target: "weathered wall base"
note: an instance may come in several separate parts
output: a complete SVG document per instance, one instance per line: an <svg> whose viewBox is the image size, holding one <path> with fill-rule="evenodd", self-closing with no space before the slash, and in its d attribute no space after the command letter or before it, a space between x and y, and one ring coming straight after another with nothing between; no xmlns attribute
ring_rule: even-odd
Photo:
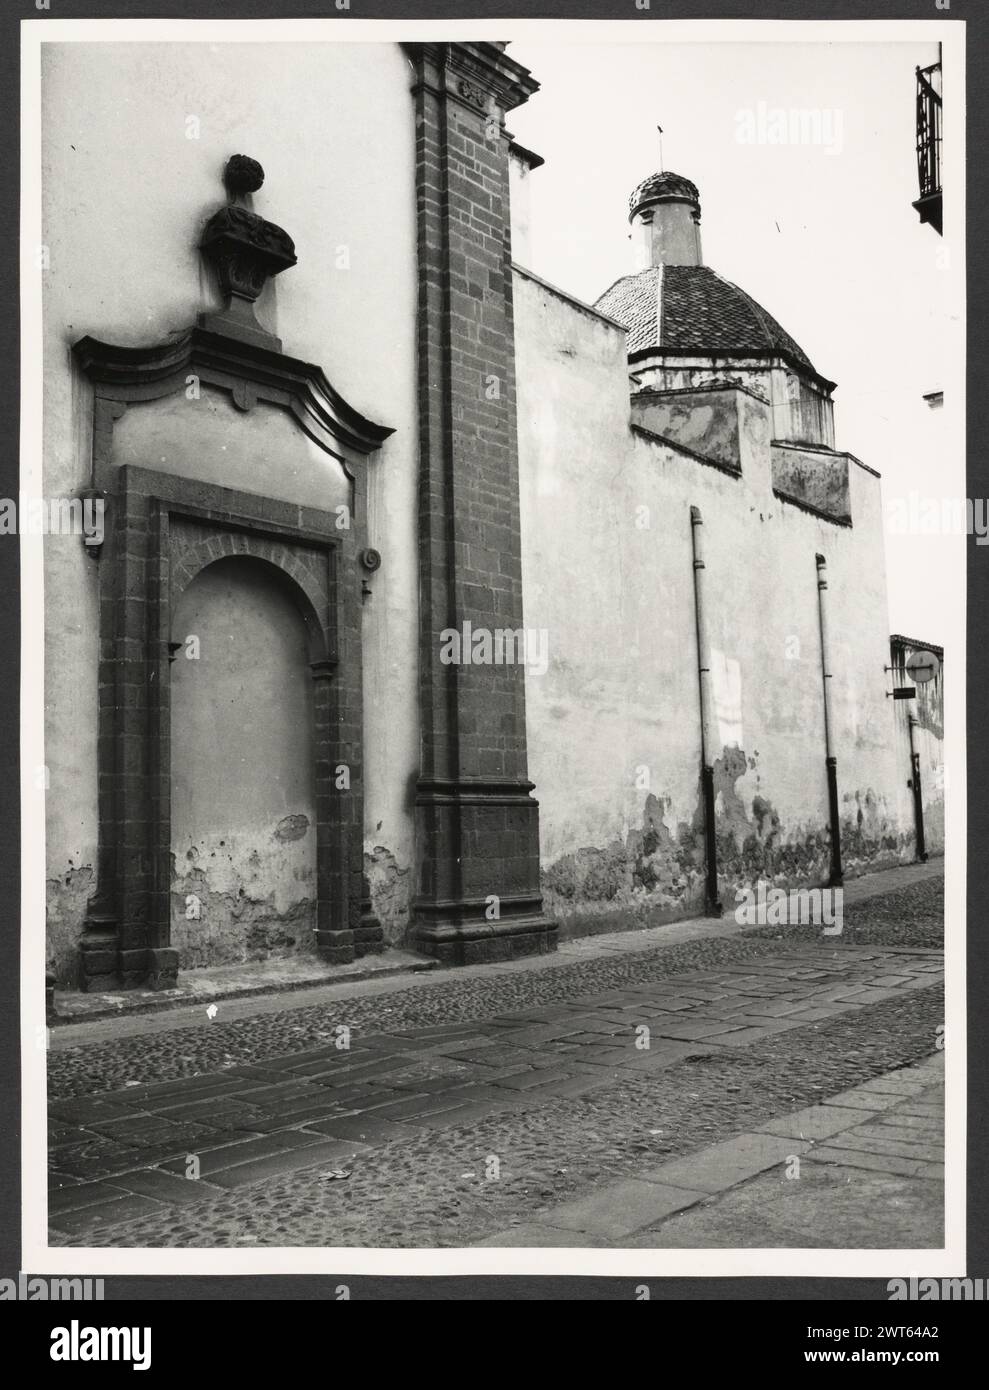
<svg viewBox="0 0 989 1390"><path fill-rule="evenodd" d="M171 942L178 950L181 969L264 960L298 954L315 954L315 878L310 855L295 853L299 842L283 845L272 836L273 848L264 852L255 846L245 856L237 853L237 837L230 835L225 843L217 842L213 849L204 844L188 852L184 862L173 856L171 907Z"/></svg>
<svg viewBox="0 0 989 1390"><path fill-rule="evenodd" d="M93 865L71 866L60 877L48 879L46 885L47 919L47 967L55 976L56 987L61 990L75 990L78 986L80 921L84 918L89 900L93 893L95 884L95 871Z"/></svg>
<svg viewBox="0 0 989 1390"><path fill-rule="evenodd" d="M368 884L373 910L380 923L385 945L405 945L410 929L410 916L409 907L412 888L412 875L410 866L402 866L392 852L383 846L378 845L364 854L364 871Z"/></svg>
<svg viewBox="0 0 989 1390"><path fill-rule="evenodd" d="M558 922L560 939L653 927L676 920L705 914L703 809L698 782L697 806L691 819L669 826L670 800L647 794L643 805L641 826L601 847L590 846L562 856L543 869L543 899ZM827 885L830 869L830 834L826 820L784 827L771 801L761 793L743 797L737 784L757 763L735 747L725 749L715 764L716 824L719 890L726 914L730 914L745 890L754 890L758 883L785 889ZM847 878L913 860L913 835L898 827L881 798L870 790L842 793L842 854Z"/></svg>

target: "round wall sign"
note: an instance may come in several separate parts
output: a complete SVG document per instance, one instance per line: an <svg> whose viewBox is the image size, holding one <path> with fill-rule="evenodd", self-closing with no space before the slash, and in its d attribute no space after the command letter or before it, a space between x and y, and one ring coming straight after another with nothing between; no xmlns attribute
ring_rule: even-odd
<svg viewBox="0 0 989 1390"><path fill-rule="evenodd" d="M913 652L906 662L906 670L908 674L916 684L925 684L934 678L940 670L940 663L938 657L930 651L926 650Z"/></svg>

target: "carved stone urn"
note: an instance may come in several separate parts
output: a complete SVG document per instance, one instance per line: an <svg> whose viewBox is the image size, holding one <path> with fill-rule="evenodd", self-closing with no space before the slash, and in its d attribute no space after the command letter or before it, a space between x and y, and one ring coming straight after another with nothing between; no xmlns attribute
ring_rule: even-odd
<svg viewBox="0 0 989 1390"><path fill-rule="evenodd" d="M280 341L264 328L257 319L254 306L268 280L297 263L293 241L282 228L262 217L246 205L245 198L261 187L265 176L260 164L246 156L235 155L228 162L224 172L224 182L232 201L215 213L207 222L200 241L200 249L215 271L225 302L222 310L201 316L201 325L227 335L280 348Z"/></svg>

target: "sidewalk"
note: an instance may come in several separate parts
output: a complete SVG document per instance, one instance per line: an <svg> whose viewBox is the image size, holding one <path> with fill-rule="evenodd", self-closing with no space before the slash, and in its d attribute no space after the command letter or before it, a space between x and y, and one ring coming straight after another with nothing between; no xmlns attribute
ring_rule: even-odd
<svg viewBox="0 0 989 1390"><path fill-rule="evenodd" d="M657 947L744 934L729 909L722 918L691 918L648 928L565 939L554 954L445 970L435 962L397 947L346 966L331 966L309 957L184 972L177 990L86 994L56 993L59 1016L52 1029L50 1046L55 1049L103 1039L181 1028L202 1020L206 1006L216 1002L225 1020L317 1004L436 983L437 975L467 980L559 969L572 963L651 951ZM848 880L843 891L846 909L876 896L892 893L944 875L944 859L938 857L927 862L900 866Z"/></svg>
<svg viewBox="0 0 989 1390"><path fill-rule="evenodd" d="M611 1184L586 1197L545 1209L537 1222L515 1225L476 1243L483 1247L748 1248L941 1248L944 1240L943 1144L944 1106L944 1052L916 1065L892 1071L845 1092L707 1148Z"/></svg>
<svg viewBox="0 0 989 1390"><path fill-rule="evenodd" d="M166 990L132 990L117 992L56 992L56 1019L50 1020L55 1027L107 1018L174 1009L193 1003L203 1006L219 1001L309 990L332 984L350 984L376 979L438 970L439 963L398 947L385 952L368 955L345 965L329 965L311 954L182 971L177 988Z"/></svg>

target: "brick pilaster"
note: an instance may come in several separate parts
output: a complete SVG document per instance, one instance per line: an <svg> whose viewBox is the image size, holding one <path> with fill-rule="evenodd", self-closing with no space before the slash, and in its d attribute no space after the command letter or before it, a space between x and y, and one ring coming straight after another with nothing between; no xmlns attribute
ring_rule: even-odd
<svg viewBox="0 0 989 1390"><path fill-rule="evenodd" d="M514 631L523 627L508 172L509 162L504 113L525 101L537 88L529 73L493 43L409 44L415 70L419 290L418 341L420 440L419 526L421 771L416 791L418 881L413 926L419 950L454 964L542 952L555 947L555 924L543 917L539 885L538 810L527 775L524 667L520 664L443 664L443 631Z"/></svg>

